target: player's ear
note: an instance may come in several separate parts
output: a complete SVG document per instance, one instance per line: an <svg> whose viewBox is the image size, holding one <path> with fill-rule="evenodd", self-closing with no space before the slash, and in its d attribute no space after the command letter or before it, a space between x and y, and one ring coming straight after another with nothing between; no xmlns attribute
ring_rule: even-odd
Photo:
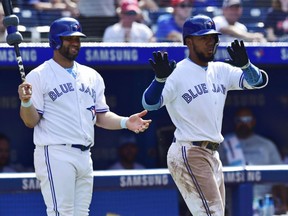
<svg viewBox="0 0 288 216"><path fill-rule="evenodd" d="M190 45L191 41L191 38L190 37L186 37L185 39L185 43L187 46Z"/></svg>

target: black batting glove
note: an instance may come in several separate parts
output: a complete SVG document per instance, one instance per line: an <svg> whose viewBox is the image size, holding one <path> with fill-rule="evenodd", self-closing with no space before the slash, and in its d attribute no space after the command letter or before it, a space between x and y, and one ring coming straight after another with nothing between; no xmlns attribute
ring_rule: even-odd
<svg viewBox="0 0 288 216"><path fill-rule="evenodd" d="M176 62L175 60L171 60L169 63L168 57L168 53L166 52L165 51L162 56L162 53L159 51L155 52L153 52L153 55L154 59L153 61L150 57L149 62L152 67L154 71L156 76L156 80L162 82L160 81L165 82L167 77L172 73L176 66Z"/></svg>
<svg viewBox="0 0 288 216"><path fill-rule="evenodd" d="M235 41L231 43L231 46L228 46L227 49L231 59L224 60L228 63L237 67L239 67L242 69L244 69L248 67L250 63L246 50L244 43L241 39L240 43L240 45L238 40L233 40Z"/></svg>

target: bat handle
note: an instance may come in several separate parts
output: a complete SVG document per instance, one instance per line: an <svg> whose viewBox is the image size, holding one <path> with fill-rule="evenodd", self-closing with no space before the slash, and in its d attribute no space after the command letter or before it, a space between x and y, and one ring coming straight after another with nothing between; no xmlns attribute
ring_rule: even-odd
<svg viewBox="0 0 288 216"><path fill-rule="evenodd" d="M16 55L16 59L18 64L19 70L21 77L22 82L26 81L25 80L25 72L22 58L20 53L18 44L14 44L14 48Z"/></svg>

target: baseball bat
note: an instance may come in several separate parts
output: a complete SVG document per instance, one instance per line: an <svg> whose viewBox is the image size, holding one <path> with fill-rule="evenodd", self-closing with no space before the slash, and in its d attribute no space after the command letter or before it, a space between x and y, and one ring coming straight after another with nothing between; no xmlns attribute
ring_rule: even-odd
<svg viewBox="0 0 288 216"><path fill-rule="evenodd" d="M22 57L20 52L19 45L23 40L23 38L21 34L17 31L17 27L19 23L19 20L17 16L13 14L12 2L9 0L2 0L3 9L5 14L4 18L3 23L6 27L7 31L8 34L6 38L6 42L10 45L13 45L19 70L22 82L26 81L25 80L25 72Z"/></svg>

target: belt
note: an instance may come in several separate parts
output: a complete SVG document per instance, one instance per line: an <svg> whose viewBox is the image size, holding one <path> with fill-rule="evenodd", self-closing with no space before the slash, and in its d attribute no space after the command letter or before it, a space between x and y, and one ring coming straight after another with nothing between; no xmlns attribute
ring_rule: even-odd
<svg viewBox="0 0 288 216"><path fill-rule="evenodd" d="M217 151L219 147L219 143L216 143L208 141L194 141L190 143L192 144L192 145L201 147L209 149L213 151ZM176 138L173 138L173 142L176 142Z"/></svg>
<svg viewBox="0 0 288 216"><path fill-rule="evenodd" d="M71 144L73 145L65 144L61 144L67 146L71 146L71 147L80 149L82 151L86 151L90 149L91 145L91 144L87 146L86 146L79 144Z"/></svg>

